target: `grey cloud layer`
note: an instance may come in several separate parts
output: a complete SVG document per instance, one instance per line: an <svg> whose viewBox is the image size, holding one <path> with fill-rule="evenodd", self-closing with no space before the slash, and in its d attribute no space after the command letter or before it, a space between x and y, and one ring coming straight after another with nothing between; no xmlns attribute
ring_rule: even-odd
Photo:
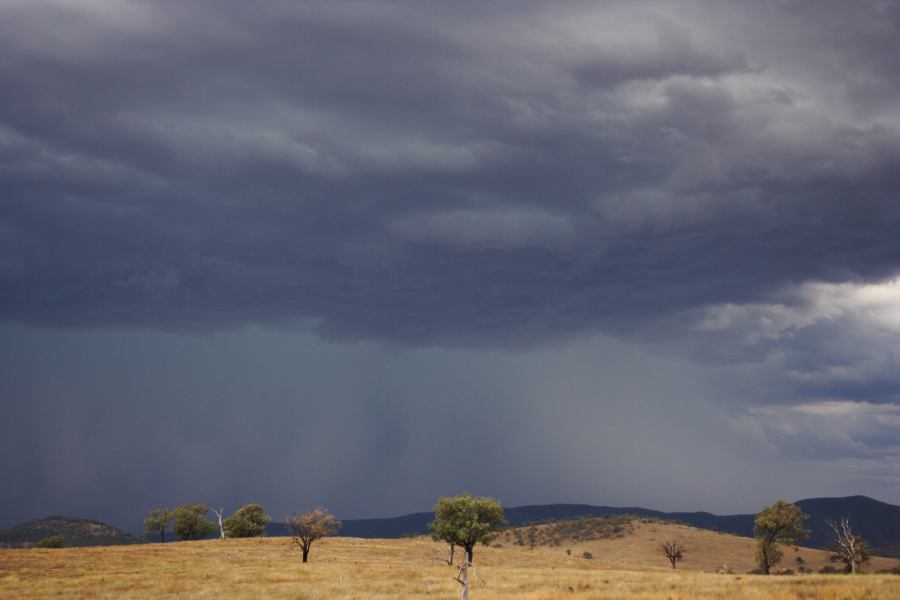
<svg viewBox="0 0 900 600"><path fill-rule="evenodd" d="M313 322L322 334L341 339L371 338L415 345L517 347L561 337L603 332L643 339L669 330L679 339L684 317L725 305L771 305L786 290L812 282L878 281L896 273L900 264L900 115L895 45L900 13L895 2L742 4L645 2L435 6L400 3L272 3L253 9L242 3L158 4L96 3L7 2L3 7L0 119L2 312L8 317L35 323L213 329L248 323ZM735 346L727 329L702 341L718 357L761 360L774 344L793 343L802 355L801 335Z"/></svg>
<svg viewBox="0 0 900 600"><path fill-rule="evenodd" d="M25 321L77 324L219 327L249 321L313 319L331 336L394 339L404 343L500 345L595 330L631 330L642 318L708 304L757 300L784 284L881 278L896 272L900 141L894 44L899 16L894 2L829 3L772 2L749 8L743 4L587 3L434 6L399 3L208 4L11 2L3 5L0 123L3 264L2 313Z"/></svg>

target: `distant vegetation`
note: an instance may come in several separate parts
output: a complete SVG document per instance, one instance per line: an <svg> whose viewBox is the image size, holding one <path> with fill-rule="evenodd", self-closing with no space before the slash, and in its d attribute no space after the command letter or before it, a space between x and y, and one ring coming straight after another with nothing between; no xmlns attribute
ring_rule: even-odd
<svg viewBox="0 0 900 600"><path fill-rule="evenodd" d="M559 546L565 543L621 538L634 532L634 522L649 523L663 523L668 521L659 518L627 514L592 517L577 517L554 521L542 521L502 531L497 535L497 541L520 546Z"/></svg>
<svg viewBox="0 0 900 600"><path fill-rule="evenodd" d="M65 539L63 535L52 535L44 538L38 541L36 545L37 548L60 548L64 547Z"/></svg>

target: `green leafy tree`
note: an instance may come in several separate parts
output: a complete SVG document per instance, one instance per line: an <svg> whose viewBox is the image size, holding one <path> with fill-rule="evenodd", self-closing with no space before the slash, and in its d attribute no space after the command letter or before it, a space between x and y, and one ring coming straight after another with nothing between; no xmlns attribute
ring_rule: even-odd
<svg viewBox="0 0 900 600"><path fill-rule="evenodd" d="M63 535L54 535L43 538L37 542L36 546L39 548L49 549L52 548L62 548L64 545L65 539Z"/></svg>
<svg viewBox="0 0 900 600"><path fill-rule="evenodd" d="M173 511L174 523L174 533L182 540L197 540L203 538L217 530L216 525L205 516L212 510L207 506L201 503L192 503L179 506Z"/></svg>
<svg viewBox="0 0 900 600"><path fill-rule="evenodd" d="M173 513L166 507L161 509L154 509L150 511L148 518L143 521L145 537L149 538L158 533L161 542L165 542L165 533L169 524L173 518Z"/></svg>
<svg viewBox="0 0 900 600"><path fill-rule="evenodd" d="M249 504L240 508L230 517L224 520L224 528L226 536L230 538L236 538L259 537L265 536L267 526L272 519L266 514L263 506L259 504Z"/></svg>
<svg viewBox="0 0 900 600"><path fill-rule="evenodd" d="M296 514L284 520L286 527L293 537L292 542L300 547L302 552L302 562L307 563L311 546L315 541L323 537L336 534L343 524L323 508L317 508L305 514Z"/></svg>
<svg viewBox="0 0 900 600"><path fill-rule="evenodd" d="M433 539L462 547L470 564L473 560L473 550L478 543L487 544L491 541L493 532L500 526L506 523L502 507L498 500L485 497L473 497L467 492L455 497L441 497L434 507L435 520L429 525Z"/></svg>
<svg viewBox="0 0 900 600"><path fill-rule="evenodd" d="M804 528L804 522L808 517L797 506L782 499L778 499L772 506L767 506L756 516L754 524L754 535L757 540L757 560L759 568L764 574L769 574L772 567L782 560L783 554L779 547L780 544L792 546L796 549L799 541L809 536L809 531Z"/></svg>

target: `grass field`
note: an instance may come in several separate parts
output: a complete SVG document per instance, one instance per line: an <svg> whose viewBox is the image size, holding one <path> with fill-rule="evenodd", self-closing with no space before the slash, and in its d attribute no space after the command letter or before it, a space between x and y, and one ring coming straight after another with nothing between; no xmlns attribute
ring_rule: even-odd
<svg viewBox="0 0 900 600"><path fill-rule="evenodd" d="M309 564L303 565L287 537L51 550L0 550L0 598L268 598L289 599L459 598L459 585L452 580L457 570L445 563L445 547L424 538L395 540L325 539L313 546ZM752 567L752 540L669 524L638 523L626 537L552 546L524 547L502 543L502 547L478 547L475 558L479 579L472 584L471 599L526 598L683 600L713 598L745 599L895 600L900 597L900 576L871 574L853 577L840 575L756 576L743 574L725 575L708 572L724 562L737 571ZM677 534L689 547L686 560L673 572L655 550L657 540ZM802 548L801 553L812 567L824 563L824 553ZM868 570L897 566L900 560L876 559ZM785 551L786 567L794 560L794 551ZM581 557L584 550L593 553L593 560Z"/></svg>

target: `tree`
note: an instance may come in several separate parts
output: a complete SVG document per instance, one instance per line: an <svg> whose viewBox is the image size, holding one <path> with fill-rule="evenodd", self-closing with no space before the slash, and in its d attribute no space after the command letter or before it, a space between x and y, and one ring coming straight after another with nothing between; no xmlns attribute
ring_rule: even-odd
<svg viewBox="0 0 900 600"><path fill-rule="evenodd" d="M300 546L302 553L302 562L307 563L311 545L317 540L323 537L336 534L343 524L323 508L316 508L309 512L304 514L296 514L286 519L285 524L293 537L293 543Z"/></svg>
<svg viewBox="0 0 900 600"><path fill-rule="evenodd" d="M173 518L173 513L166 507L161 509L154 509L150 511L148 518L144 520L144 524L145 537L149 538L155 534L159 534L160 542L165 542L165 533L169 524Z"/></svg>
<svg viewBox="0 0 900 600"><path fill-rule="evenodd" d="M198 540L216 531L216 525L205 517L210 511L210 507L200 503L193 503L179 506L173 511L174 521L174 532L181 540Z"/></svg>
<svg viewBox="0 0 900 600"><path fill-rule="evenodd" d="M686 549L678 540L667 540L662 543L659 548L661 552L670 562L673 569L675 569L677 561L682 560Z"/></svg>
<svg viewBox="0 0 900 600"><path fill-rule="evenodd" d="M479 543L487 544L492 540L492 531L506 522L500 502L496 499L484 497L473 497L467 492L453 498L447 497L440 498L434 507L435 520L429 525L433 539L462 547L466 553L466 561L472 564L474 546Z"/></svg>
<svg viewBox="0 0 900 600"><path fill-rule="evenodd" d="M217 526L220 533L220 539L225 539L226 533L223 522L224 509L225 508L221 507L217 509L215 508L210 509L215 515L217 519Z"/></svg>
<svg viewBox="0 0 900 600"><path fill-rule="evenodd" d="M804 522L808 517L797 506L782 499L778 499L772 506L767 506L756 516L754 524L754 535L757 540L757 561L760 569L764 574L769 574L771 568L781 560L783 554L779 548L779 544L791 545L796 549L798 541L809 537L809 531L804 528Z"/></svg>
<svg viewBox="0 0 900 600"><path fill-rule="evenodd" d="M63 535L54 535L52 536L45 537L38 541L36 545L37 548L49 549L54 548L64 548L65 539Z"/></svg>
<svg viewBox="0 0 900 600"><path fill-rule="evenodd" d="M527 537L529 544L529 548L532 549L534 548L537 542L538 536L538 531L535 526L531 526L528 530Z"/></svg>
<svg viewBox="0 0 900 600"><path fill-rule="evenodd" d="M224 529L228 538L236 538L260 537L265 535L267 527L271 519L265 512L264 507L259 504L249 504L240 508L230 517L224 520Z"/></svg>
<svg viewBox="0 0 900 600"><path fill-rule="evenodd" d="M849 521L849 517L843 517L838 524L830 519L825 522L831 531L831 538L827 547L830 552L829 559L833 562L839 562L845 564L845 569L852 574L856 574L861 566L870 559L868 545L860 536L853 533Z"/></svg>

